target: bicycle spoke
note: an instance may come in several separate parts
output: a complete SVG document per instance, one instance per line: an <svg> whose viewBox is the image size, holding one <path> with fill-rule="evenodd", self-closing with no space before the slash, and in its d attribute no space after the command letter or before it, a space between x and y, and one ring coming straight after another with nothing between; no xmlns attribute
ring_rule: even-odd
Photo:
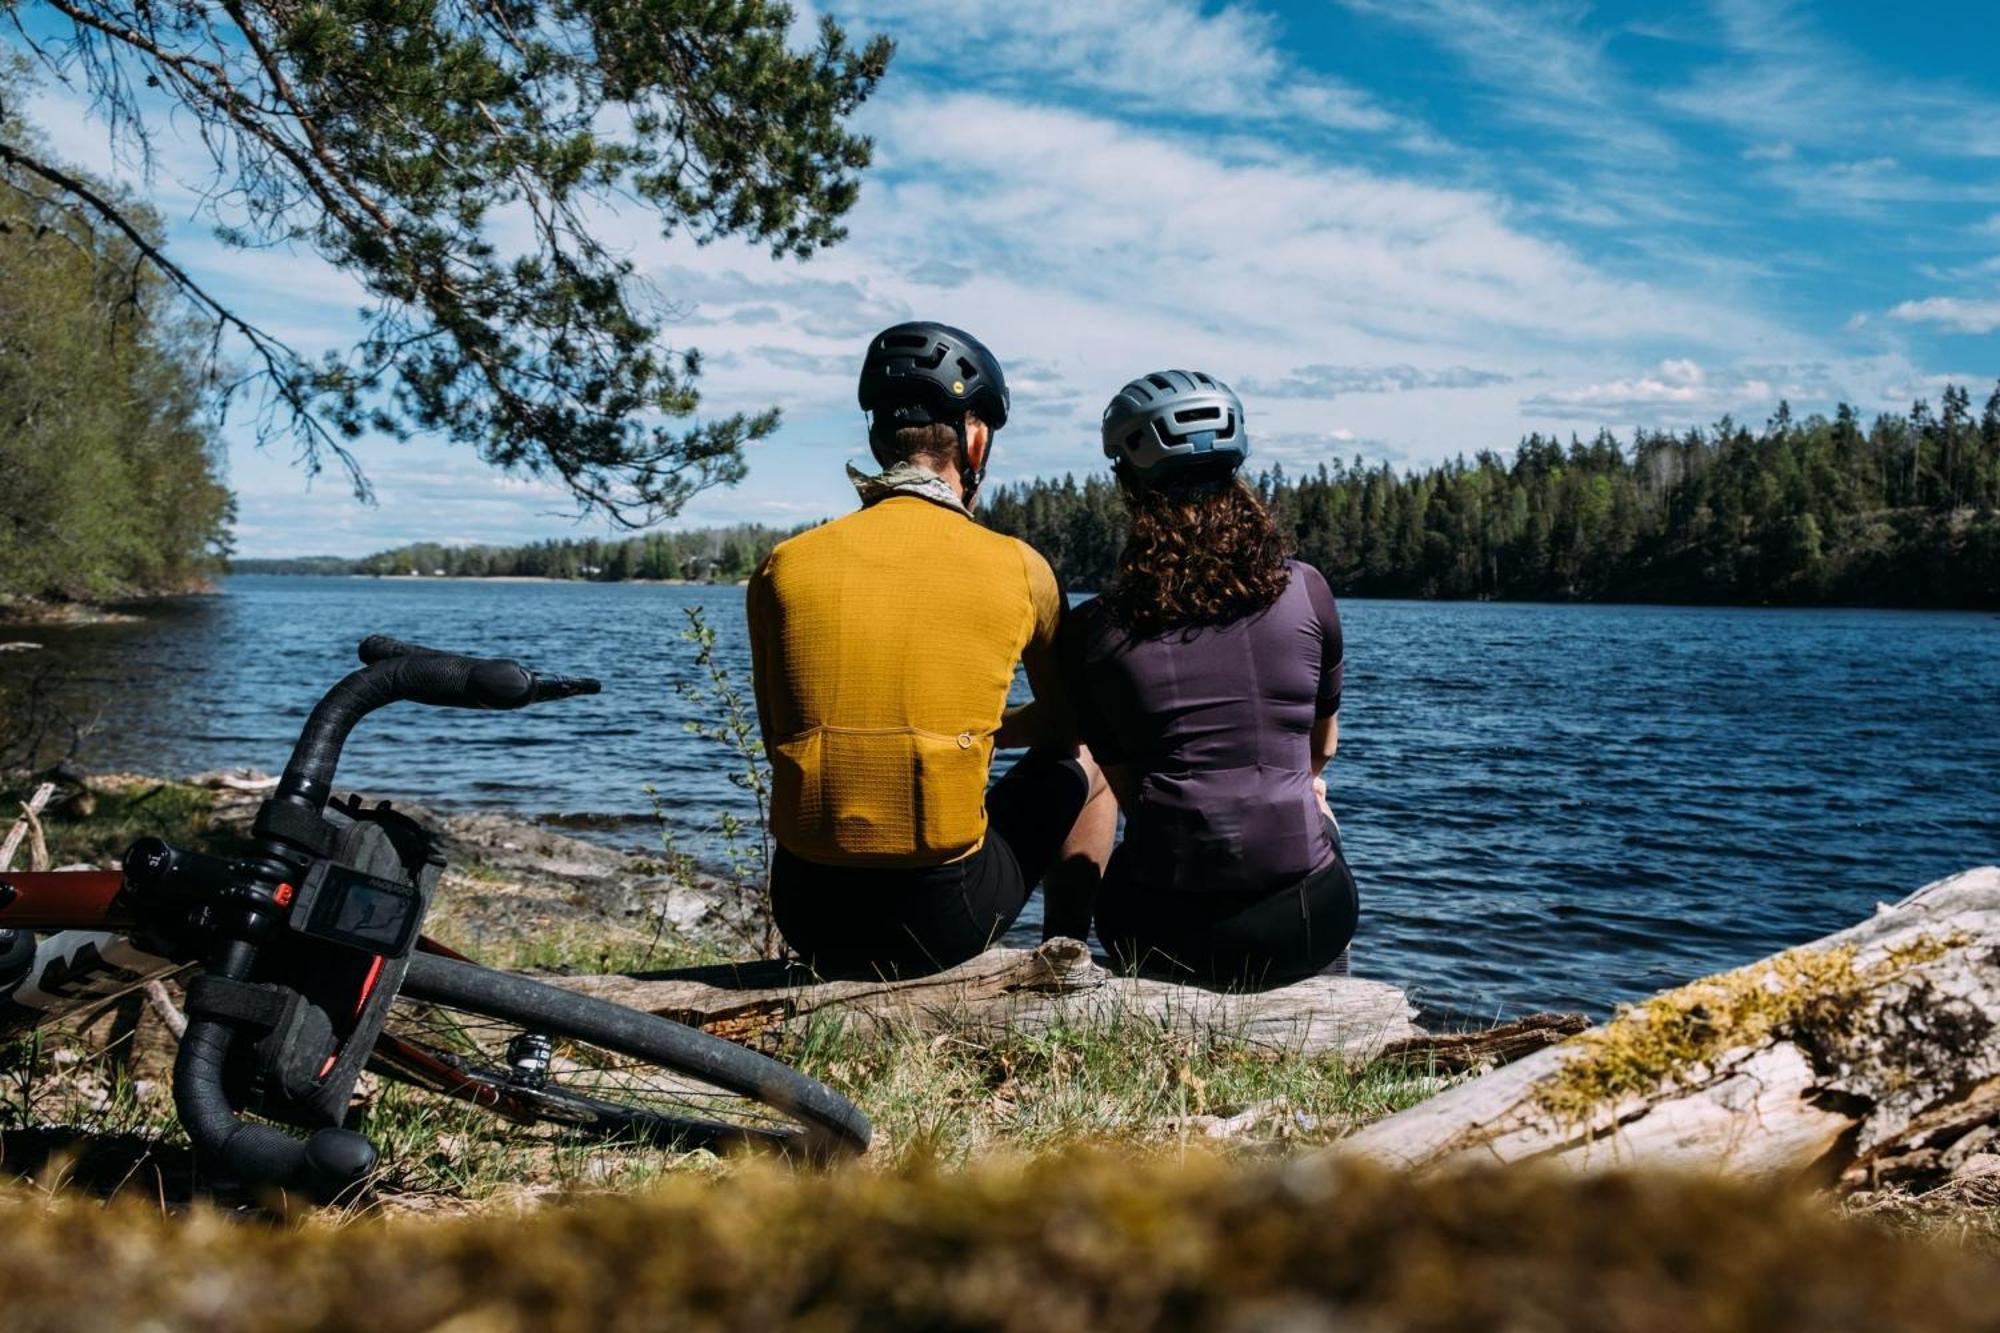
<svg viewBox="0 0 2000 1333"><path fill-rule="evenodd" d="M532 1030L511 1022L462 1012L445 1005L402 998L392 1012L389 1029L400 1040L426 1052L474 1088L487 1088L494 1097L518 1101L540 1118L591 1123L604 1116L654 1117L666 1128L691 1122L725 1130L783 1134L796 1128L793 1119L736 1093L710 1086L693 1077L564 1036L540 1034L550 1043L548 1070L540 1083L521 1081L510 1059L510 1045Z"/></svg>

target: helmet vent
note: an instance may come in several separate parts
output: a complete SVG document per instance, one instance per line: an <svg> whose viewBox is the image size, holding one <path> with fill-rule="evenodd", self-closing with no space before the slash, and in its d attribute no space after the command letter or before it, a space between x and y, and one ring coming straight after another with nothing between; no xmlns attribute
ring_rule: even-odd
<svg viewBox="0 0 2000 1333"><path fill-rule="evenodd" d="M1224 411L1218 406L1185 409L1174 412L1173 419L1178 424L1185 424L1202 421L1216 420L1222 417Z"/></svg>
<svg viewBox="0 0 2000 1333"><path fill-rule="evenodd" d="M976 380L979 376L978 370L970 360L964 357L959 357L956 362L961 378L968 382Z"/></svg>
<svg viewBox="0 0 2000 1333"><path fill-rule="evenodd" d="M1161 391L1170 393L1174 391L1175 387L1171 381L1159 374L1152 374L1147 377L1148 381Z"/></svg>
<svg viewBox="0 0 2000 1333"><path fill-rule="evenodd" d="M930 340L924 335L920 333L890 334L883 339L886 346L902 348L920 348L926 346Z"/></svg>

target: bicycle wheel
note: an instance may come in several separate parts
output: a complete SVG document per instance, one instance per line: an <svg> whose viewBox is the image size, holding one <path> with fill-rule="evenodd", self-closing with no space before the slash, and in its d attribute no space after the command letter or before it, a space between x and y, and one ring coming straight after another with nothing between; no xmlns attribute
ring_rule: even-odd
<svg viewBox="0 0 2000 1333"><path fill-rule="evenodd" d="M377 1071L432 1092L461 1099L521 1123L549 1123L587 1136L716 1151L762 1145L822 1158L860 1153L869 1143L871 1124L854 1105L823 1084L752 1050L680 1023L456 959L415 954L370 1060Z"/></svg>

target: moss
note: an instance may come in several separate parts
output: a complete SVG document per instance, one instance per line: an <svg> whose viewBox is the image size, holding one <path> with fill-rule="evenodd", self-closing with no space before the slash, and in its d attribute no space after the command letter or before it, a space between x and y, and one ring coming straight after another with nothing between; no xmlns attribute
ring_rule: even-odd
<svg viewBox="0 0 2000 1333"><path fill-rule="evenodd" d="M803 1177L760 1168L717 1179L676 1178L631 1195L521 1216L310 1223L289 1229L230 1226L213 1217L18 1196L0 1210L10 1241L0 1256L9 1327L31 1332L82 1327L259 1333L263 1330L647 1330L660 1328L869 1330L1218 1329L1568 1329L1591 1333L1892 1328L1922 1333L1991 1328L1995 1267L1982 1257L1847 1222L1797 1195L1679 1177L1559 1177L1519 1171L1423 1180L1309 1164L1252 1167L1201 1157L1157 1164L1099 1151L949 1174L924 1170Z"/></svg>
<svg viewBox="0 0 2000 1333"><path fill-rule="evenodd" d="M1858 965L1853 947L1794 949L1745 968L1710 977L1622 1009L1610 1023L1570 1039L1561 1067L1535 1089L1541 1108L1573 1124L1626 1097L1644 1095L1731 1050L1757 1045L1775 1036L1794 1036L1821 1050L1844 1039L1868 995L1885 982L1966 942L1962 936L1940 938L1924 935L1864 968Z"/></svg>

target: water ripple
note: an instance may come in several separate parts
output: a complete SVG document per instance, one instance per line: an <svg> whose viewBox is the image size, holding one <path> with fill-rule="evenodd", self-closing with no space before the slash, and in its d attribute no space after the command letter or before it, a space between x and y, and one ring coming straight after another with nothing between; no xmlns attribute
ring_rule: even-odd
<svg viewBox="0 0 2000 1333"><path fill-rule="evenodd" d="M1975 614L1349 602L1343 604L1350 656L1340 755L1329 775L1365 906L1354 970L1407 985L1431 1008L1484 1017L1546 1006L1605 1012L1610 1005L1841 927L1932 879L2000 856L2000 621ZM325 579L234 579L227 594L164 607L143 623L37 633L68 661L101 721L88 757L98 766L167 771L249 764L277 769L313 696L352 666L352 644L373 631L605 678L606 694L516 715L401 708L366 724L350 743L343 780L386 795L562 815L584 835L639 849L651 842L653 783L683 846L713 857L718 814L753 815L748 796L727 782L728 757L683 729L695 715L673 688L695 670L679 634L684 605L705 605L725 664L748 685L740 590L601 585L491 584Z"/></svg>

